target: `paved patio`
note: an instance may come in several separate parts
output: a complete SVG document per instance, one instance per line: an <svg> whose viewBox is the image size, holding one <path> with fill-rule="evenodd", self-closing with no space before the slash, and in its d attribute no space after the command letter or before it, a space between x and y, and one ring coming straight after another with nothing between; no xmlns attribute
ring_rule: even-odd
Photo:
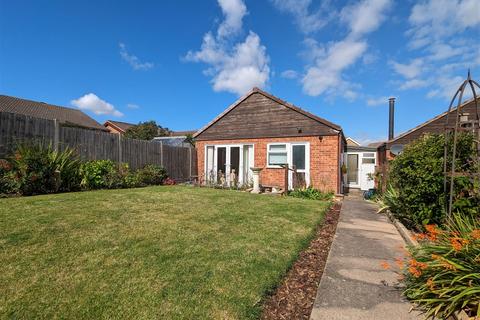
<svg viewBox="0 0 480 320"><path fill-rule="evenodd" d="M416 313L410 313L411 304L402 299L400 290L396 288L398 281L398 275L393 269L386 269L381 265L386 262L396 270L395 258L403 257L405 243L396 229L387 219L384 215L376 214L376 206L365 201L358 195L345 196L341 212L340 219L324 273L317 294L311 316L312 320L380 319L397 320L424 319Z"/></svg>

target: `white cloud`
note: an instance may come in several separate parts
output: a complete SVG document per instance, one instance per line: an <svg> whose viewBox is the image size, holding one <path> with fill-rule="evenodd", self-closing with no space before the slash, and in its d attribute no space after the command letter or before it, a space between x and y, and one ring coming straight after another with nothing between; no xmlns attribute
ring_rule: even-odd
<svg viewBox="0 0 480 320"><path fill-rule="evenodd" d="M310 0L271 0L275 7L281 11L289 13L294 17L296 23L301 31L306 34L318 31L319 30L326 25L331 16L332 11L329 5L329 1L323 1L320 6L316 11L312 12L310 8L312 1Z"/></svg>
<svg viewBox="0 0 480 320"><path fill-rule="evenodd" d="M350 36L358 37L376 30L385 19L385 12L392 4L391 0L365 0L343 8L340 14L341 20L345 22L349 25L351 32Z"/></svg>
<svg viewBox="0 0 480 320"><path fill-rule="evenodd" d="M452 99L456 91L461 84L465 78L458 76L453 77L440 77L436 80L437 88L430 90L427 94L427 98L433 98L437 97L444 98L449 100ZM464 96L464 100L469 98L468 96Z"/></svg>
<svg viewBox="0 0 480 320"><path fill-rule="evenodd" d="M298 73L294 70L286 70L281 73L281 77L288 79L296 79L298 77Z"/></svg>
<svg viewBox="0 0 480 320"><path fill-rule="evenodd" d="M136 56L132 54L129 54L126 49L126 45L123 43L119 43L120 53L120 55L124 61L125 61L135 70L148 70L154 67L154 64L150 62L143 62Z"/></svg>
<svg viewBox="0 0 480 320"><path fill-rule="evenodd" d="M246 15L247 11L245 4L240 0L217 0L220 6L225 17L225 20L221 24L218 29L218 35L221 37L226 37L232 34L238 33L242 28L242 18Z"/></svg>
<svg viewBox="0 0 480 320"><path fill-rule="evenodd" d="M480 2L477 0L426 0L416 4L413 8L409 17L409 21L412 27L407 33L412 36L412 40L410 44L411 48L419 48L435 42L435 41L449 36L458 34L466 29L480 25Z"/></svg>
<svg viewBox="0 0 480 320"><path fill-rule="evenodd" d="M394 71L406 79L398 88L401 90L428 88L427 98L443 98L450 100L465 76L468 68L475 68L480 66L480 45L478 41L478 32L474 32L480 27L480 1L476 0L424 0L417 3L412 7L409 19L410 28L406 33L409 38L409 47L412 52L416 53L417 57L408 63L394 62L390 63ZM475 31L469 34L471 30Z"/></svg>
<svg viewBox="0 0 480 320"><path fill-rule="evenodd" d="M391 0L364 0L355 5L346 7L341 11L341 18L349 27L349 33L344 40L331 43L326 47L319 46L315 41L309 40L308 45L314 48L313 53L314 65L309 67L303 79L303 89L306 94L313 96L317 96L324 93L336 95L341 95L350 100L355 99L358 95L351 89L356 86L349 82L342 77L342 73L360 59L365 53L368 47L368 43L364 37L378 28L384 19L385 14L391 5Z"/></svg>
<svg viewBox="0 0 480 320"><path fill-rule="evenodd" d="M118 117L122 117L123 113L115 109L113 105L103 100L93 93L89 93L75 100L72 100L71 103L74 106L82 110L90 111L98 115L112 115Z"/></svg>
<svg viewBox="0 0 480 320"><path fill-rule="evenodd" d="M348 67L356 62L366 50L368 44L364 41L355 41L347 39L339 42L333 43L327 50L327 55L318 58L315 66L310 67L303 79L303 89L308 95L315 96L320 95L330 89L344 83L341 77L341 72Z"/></svg>
<svg viewBox="0 0 480 320"><path fill-rule="evenodd" d="M139 109L140 107L139 105L130 103L128 105L127 103L127 108L132 109Z"/></svg>
<svg viewBox="0 0 480 320"><path fill-rule="evenodd" d="M264 87L268 82L270 75L269 58L266 52L266 47L261 44L260 37L255 33L250 31L244 41L232 45L232 37L241 30L242 23L242 19L246 12L246 8L242 1L228 1L218 0L223 12L225 16L225 20L219 26L215 37L210 31L204 35L203 42L199 51L189 51L185 58L187 61L207 63L210 67L205 70L204 74L212 77L213 90L218 91L227 91L241 95L245 93L253 87Z"/></svg>
<svg viewBox="0 0 480 320"><path fill-rule="evenodd" d="M418 76L422 73L423 62L422 59L415 59L410 62L411 63L403 64L393 61L390 62L390 63L395 71L397 73L408 79L414 78Z"/></svg>
<svg viewBox="0 0 480 320"><path fill-rule="evenodd" d="M399 88L400 90L417 89L427 87L429 84L429 82L425 80L419 79L410 79L401 84Z"/></svg>
<svg viewBox="0 0 480 320"><path fill-rule="evenodd" d="M366 102L368 106L373 106L388 105L389 102L388 101L389 97L385 96L380 96L382 97L374 97L368 98Z"/></svg>

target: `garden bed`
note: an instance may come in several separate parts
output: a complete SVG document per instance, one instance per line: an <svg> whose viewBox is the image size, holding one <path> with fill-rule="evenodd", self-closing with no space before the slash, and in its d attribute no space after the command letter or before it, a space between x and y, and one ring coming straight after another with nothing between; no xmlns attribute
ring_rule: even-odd
<svg viewBox="0 0 480 320"><path fill-rule="evenodd" d="M341 207L341 203L337 202L329 211L326 215L324 223L316 230L315 236L308 247L301 253L282 283L265 303L262 319L266 320L287 319L309 319L316 296L317 291L325 266L336 229L339 217Z"/></svg>

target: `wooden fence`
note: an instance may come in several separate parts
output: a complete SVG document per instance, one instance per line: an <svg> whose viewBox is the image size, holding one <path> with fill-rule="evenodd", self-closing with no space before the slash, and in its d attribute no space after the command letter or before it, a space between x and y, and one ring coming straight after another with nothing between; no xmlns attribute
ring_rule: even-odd
<svg viewBox="0 0 480 320"><path fill-rule="evenodd" d="M33 141L37 143L50 144L56 149L63 150L68 147L76 150L81 159L88 160L110 159L116 162L128 163L132 169L137 169L149 164L162 165L167 171L170 177L180 181L188 180L193 176L197 176L196 155L196 150L193 148L164 145L161 141L148 141L124 138L120 135L82 128L62 126L56 121L0 112L0 159L11 154L17 143L25 141Z"/></svg>

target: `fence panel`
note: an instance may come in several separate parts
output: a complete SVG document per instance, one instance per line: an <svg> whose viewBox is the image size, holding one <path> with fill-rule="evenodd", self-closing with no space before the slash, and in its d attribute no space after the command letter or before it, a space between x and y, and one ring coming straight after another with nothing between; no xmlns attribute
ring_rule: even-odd
<svg viewBox="0 0 480 320"><path fill-rule="evenodd" d="M75 150L82 160L92 160L109 159L116 162L128 163L132 169L138 169L148 164L153 164L165 167L170 177L180 181L185 181L196 175L196 150L192 148L164 145L158 141L148 141L124 138L118 135L99 131L73 127L66 127L59 125L56 121L30 117L14 114L0 112L0 159L10 155L15 148L15 144L21 141L33 141L51 145L55 148L63 150L68 147Z"/></svg>

